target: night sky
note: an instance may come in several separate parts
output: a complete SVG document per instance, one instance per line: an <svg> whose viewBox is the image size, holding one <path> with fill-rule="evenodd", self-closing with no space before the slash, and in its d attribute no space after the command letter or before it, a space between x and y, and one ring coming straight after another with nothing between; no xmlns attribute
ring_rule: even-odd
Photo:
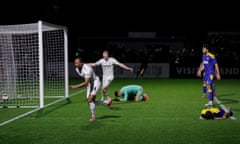
<svg viewBox="0 0 240 144"><path fill-rule="evenodd" d="M110 37L127 37L127 33L130 31L150 31L157 32L159 36L170 35L183 35L198 40L203 38L208 31L240 31L240 24L239 19L240 9L236 7L230 6L224 3L224 4L220 6L215 4L211 5L205 2L195 2L191 4L187 3L176 3L176 2L167 4L160 2L154 4L152 3L125 3L121 2L103 3L90 2L87 4L80 1L77 2L72 0L62 0L20 1L8 0L0 5L1 19L0 24L16 24L37 22L39 20L61 25L64 25L68 27L70 43L75 46L79 37L95 37L99 36Z"/></svg>

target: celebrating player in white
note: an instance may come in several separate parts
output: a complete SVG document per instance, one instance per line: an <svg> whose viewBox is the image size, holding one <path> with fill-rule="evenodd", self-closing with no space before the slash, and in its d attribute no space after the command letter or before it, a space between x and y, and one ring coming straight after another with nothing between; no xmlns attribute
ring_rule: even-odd
<svg viewBox="0 0 240 144"><path fill-rule="evenodd" d="M82 63L82 62L81 58L76 58L74 62L76 73L77 71L78 75L84 78L84 80L82 83L74 85L71 85L70 88L73 89L79 88L85 86L87 87L87 97L90 109L92 115L90 121L95 121L96 119L96 115L95 104L107 104L111 110L112 108L112 102L111 100L105 101L95 101L96 96L101 84L101 83L98 76L95 73L91 67L86 64Z"/></svg>
<svg viewBox="0 0 240 144"><path fill-rule="evenodd" d="M103 76L102 81L102 96L101 100L104 100L105 97L107 97L107 99L111 99L108 92L108 87L113 80L114 78L114 65L117 65L126 70L133 71L133 68L129 68L129 67L119 62L114 58L113 57L109 57L109 53L106 49L103 53L103 58L99 60L95 63L91 63L90 65L94 67L95 66L101 65L102 67Z"/></svg>

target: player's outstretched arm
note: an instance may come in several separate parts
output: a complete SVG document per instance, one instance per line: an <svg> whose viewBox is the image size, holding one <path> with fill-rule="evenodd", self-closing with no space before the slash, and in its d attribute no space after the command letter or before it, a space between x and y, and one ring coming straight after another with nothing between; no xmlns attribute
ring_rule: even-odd
<svg viewBox="0 0 240 144"><path fill-rule="evenodd" d="M92 67L99 66L102 62L101 58L100 60L96 61L98 62L92 63L91 63L86 64Z"/></svg>
<svg viewBox="0 0 240 144"><path fill-rule="evenodd" d="M218 64L215 64L215 71L217 80L220 80L221 78Z"/></svg>
<svg viewBox="0 0 240 144"><path fill-rule="evenodd" d="M122 68L129 71L133 72L133 68L131 68L122 63L117 64Z"/></svg>
<svg viewBox="0 0 240 144"><path fill-rule="evenodd" d="M135 101L138 102L140 101L140 98L141 94L139 93L137 93L135 97Z"/></svg>
<svg viewBox="0 0 240 144"><path fill-rule="evenodd" d="M197 74L198 77L201 77L201 73L204 69L204 65L205 64L201 63L198 69Z"/></svg>
<svg viewBox="0 0 240 144"><path fill-rule="evenodd" d="M90 81L90 78L86 78L83 80L85 81L79 84L69 86L70 89L75 89L85 86L87 86Z"/></svg>
<svg viewBox="0 0 240 144"><path fill-rule="evenodd" d="M86 64L90 66L93 67L97 66L97 63L90 63Z"/></svg>

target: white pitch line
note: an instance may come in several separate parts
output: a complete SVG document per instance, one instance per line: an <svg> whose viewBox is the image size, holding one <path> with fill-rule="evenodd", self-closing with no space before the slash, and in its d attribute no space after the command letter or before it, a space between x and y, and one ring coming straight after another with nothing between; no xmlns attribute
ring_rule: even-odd
<svg viewBox="0 0 240 144"><path fill-rule="evenodd" d="M25 113L15 117L9 120L5 121L1 123L0 122L0 127L7 124L19 119L24 117L37 111L41 109L42 108L39 108L35 109L31 111ZM48 107L52 105L62 101L66 99L67 98L62 98L64 99L60 99L50 103L44 106L44 108ZM78 92L76 92L70 95L69 97L71 97L81 93L85 91L85 89L82 90Z"/></svg>
<svg viewBox="0 0 240 144"><path fill-rule="evenodd" d="M146 117L142 118L136 117L124 117L126 118L120 117L115 117L105 118L101 118L101 115L99 118L97 117L98 122L100 120L105 120L103 121L108 120L143 120L141 119L148 120L159 120L157 119L166 120L186 120L186 119L190 120L194 120L194 118L186 118L178 117L174 118L173 116L173 118L165 117ZM84 118L76 117L70 118L60 117L56 117L54 118L42 118L40 119L47 120L87 120ZM34 118L24 118L24 120L35 120L40 118L36 118L32 117Z"/></svg>
<svg viewBox="0 0 240 144"><path fill-rule="evenodd" d="M214 97L214 101L215 100L217 104L219 104L222 109L226 112L230 111L226 108L226 106L222 104L220 100L216 97ZM236 120L237 118L233 116L228 117L233 120Z"/></svg>

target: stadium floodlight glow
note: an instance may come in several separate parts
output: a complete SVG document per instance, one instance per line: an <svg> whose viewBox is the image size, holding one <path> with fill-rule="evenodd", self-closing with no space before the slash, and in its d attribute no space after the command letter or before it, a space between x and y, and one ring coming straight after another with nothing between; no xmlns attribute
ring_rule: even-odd
<svg viewBox="0 0 240 144"><path fill-rule="evenodd" d="M67 28L65 27L47 23L42 21L37 23L14 25L8 25L0 26L0 91L1 95L0 102L0 107L19 107L26 108L37 107L44 108L44 101L52 101L45 99L54 98L64 98L68 97L68 43Z"/></svg>

